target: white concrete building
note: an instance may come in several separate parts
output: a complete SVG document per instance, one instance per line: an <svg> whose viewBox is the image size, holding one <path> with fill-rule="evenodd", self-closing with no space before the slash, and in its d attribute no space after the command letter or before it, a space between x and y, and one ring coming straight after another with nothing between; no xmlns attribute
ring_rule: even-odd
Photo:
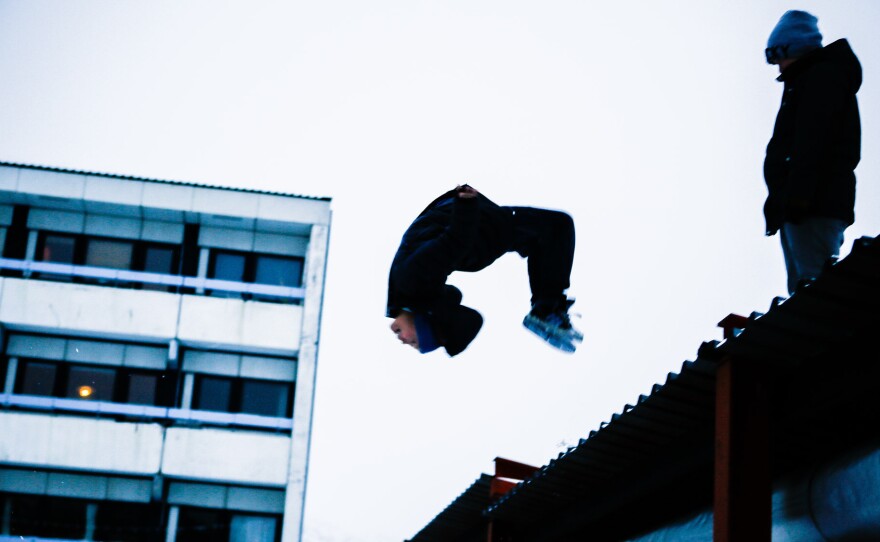
<svg viewBox="0 0 880 542"><path fill-rule="evenodd" d="M0 540L191 541L293 542L301 539L323 288L331 213L330 200L55 169L0 162L0 513Z"/></svg>

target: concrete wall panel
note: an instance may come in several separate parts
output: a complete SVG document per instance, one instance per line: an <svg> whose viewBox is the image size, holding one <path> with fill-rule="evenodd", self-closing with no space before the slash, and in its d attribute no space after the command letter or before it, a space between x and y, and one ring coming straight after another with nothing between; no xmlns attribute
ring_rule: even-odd
<svg viewBox="0 0 880 542"><path fill-rule="evenodd" d="M14 328L110 336L144 341L154 339L169 340L174 337L179 305L179 296L161 292L126 290L88 285L20 279L6 279L0 304L0 322Z"/></svg>
<svg viewBox="0 0 880 542"><path fill-rule="evenodd" d="M6 436L0 440L0 463L67 470L85 470L134 475L152 475L158 472L162 448L162 428L157 424L135 423L121 423L111 420L69 416L53 416L12 412L0 412L0 434Z"/></svg>
<svg viewBox="0 0 880 542"><path fill-rule="evenodd" d="M13 192L17 189L19 173L20 169L18 168L7 166L0 166L0 190Z"/></svg>
<svg viewBox="0 0 880 542"><path fill-rule="evenodd" d="M287 465L291 439L286 436L251 432L208 429L193 429L172 427L167 429L165 447L162 459L162 471L163 475L193 480L204 480L283 487L287 479Z"/></svg>
<svg viewBox="0 0 880 542"><path fill-rule="evenodd" d="M261 194L259 198L259 203L256 215L258 219L287 222L294 221L306 224L329 225L330 219L329 202L325 201Z"/></svg>
<svg viewBox="0 0 880 542"><path fill-rule="evenodd" d="M240 300L194 296L184 296L181 306L181 310L178 337L184 345L221 349L230 347L243 346L255 351L288 355L292 355L298 350L302 315L302 306L254 302L245 302Z"/></svg>
<svg viewBox="0 0 880 542"><path fill-rule="evenodd" d="M31 169L20 169L18 184L18 191L30 194L46 196L57 198L83 199L86 175L41 170Z"/></svg>

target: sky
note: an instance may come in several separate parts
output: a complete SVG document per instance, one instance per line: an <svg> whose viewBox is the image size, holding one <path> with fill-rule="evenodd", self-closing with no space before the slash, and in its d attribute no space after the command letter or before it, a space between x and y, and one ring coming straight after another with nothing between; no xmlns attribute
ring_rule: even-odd
<svg viewBox="0 0 880 542"><path fill-rule="evenodd" d="M846 37L863 64L864 82L859 95L863 129L855 224L847 230L842 256L859 236L880 234L880 93L875 82L880 71L880 4L874 0L748 0L606 1L582 0L416 0L238 1L0 0L0 161L329 197L333 210L306 510L305 541L399 541L412 536L501 457L541 467L695 357L702 341L722 339L717 322L730 313L766 312L774 296L785 295L785 273L778 237L764 237L762 163L783 87L762 55L768 35L784 11L803 8L817 16L825 44ZM573 356L555 351L521 328L530 300L525 261L510 253L482 272L449 277L486 320L482 332L463 354L449 359L441 350L422 357L396 341L384 316L388 269L402 232L433 197L466 181L497 203L565 210L576 220L577 246L570 291L586 340Z"/></svg>

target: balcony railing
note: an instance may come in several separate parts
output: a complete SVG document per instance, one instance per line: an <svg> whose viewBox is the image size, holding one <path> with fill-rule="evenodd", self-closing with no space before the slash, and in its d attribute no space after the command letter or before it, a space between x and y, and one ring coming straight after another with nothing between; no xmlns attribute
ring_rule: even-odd
<svg viewBox="0 0 880 542"><path fill-rule="evenodd" d="M207 290L262 296L292 300L303 300L305 296L305 289L300 287L290 287L253 283L245 283L205 278L96 267L0 258L0 269L22 271L26 276L31 273L43 273L77 278L101 280L117 284L136 283L179 288L191 288L198 291Z"/></svg>
<svg viewBox="0 0 880 542"><path fill-rule="evenodd" d="M292 429L292 419L240 413L231 413L173 408L71 399L18 394L0 394L0 406L7 408L14 407L32 410L113 416L122 416L172 422L192 422L209 425L224 426L235 426L273 430L288 431Z"/></svg>

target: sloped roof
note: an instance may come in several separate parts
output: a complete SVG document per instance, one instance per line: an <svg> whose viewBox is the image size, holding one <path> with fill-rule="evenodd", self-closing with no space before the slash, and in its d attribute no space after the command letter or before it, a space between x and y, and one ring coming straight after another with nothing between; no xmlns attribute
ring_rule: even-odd
<svg viewBox="0 0 880 542"><path fill-rule="evenodd" d="M490 486L493 476L483 473L479 478L408 542L447 542L452 541L467 542L471 540L485 542L486 538L483 511L490 502Z"/></svg>
<svg viewBox="0 0 880 542"><path fill-rule="evenodd" d="M819 279L802 285L790 299L775 298L766 314L752 313L737 336L702 344L695 360L685 362L678 373L670 373L665 383L657 385L587 436L481 511L485 519L513 526L522 538L531 542L572 540L589 536L589 540L620 540L645 532L712 503L716 367L725 358L753 364L764 378L770 396L771 458L775 478L847 448L880 437L880 403L875 397L880 371L874 334L880 319L880 237L857 239L849 256L825 269Z"/></svg>

